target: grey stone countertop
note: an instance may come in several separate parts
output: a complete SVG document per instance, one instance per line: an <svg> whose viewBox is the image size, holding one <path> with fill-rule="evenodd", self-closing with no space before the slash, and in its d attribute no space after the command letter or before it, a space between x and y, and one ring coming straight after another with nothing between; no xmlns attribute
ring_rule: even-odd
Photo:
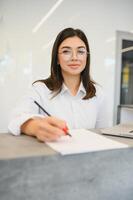
<svg viewBox="0 0 133 200"><path fill-rule="evenodd" d="M63 156L53 150L44 143L38 142L36 138L23 135L16 137L9 134L0 134L0 200L82 200L132 200L133 198L133 148L127 148L114 150L100 151L81 154ZM133 146L133 139L113 137L108 136L108 137L129 145L129 146Z"/></svg>

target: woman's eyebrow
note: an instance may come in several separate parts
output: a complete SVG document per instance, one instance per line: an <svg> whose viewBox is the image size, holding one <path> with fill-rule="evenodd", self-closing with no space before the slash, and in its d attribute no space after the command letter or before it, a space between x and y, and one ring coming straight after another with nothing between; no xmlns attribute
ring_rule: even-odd
<svg viewBox="0 0 133 200"><path fill-rule="evenodd" d="M63 46L61 49L67 48L70 49L72 48L69 46Z"/></svg>
<svg viewBox="0 0 133 200"><path fill-rule="evenodd" d="M83 49L87 48L84 46L80 46L76 48L80 49L78 48L85 48Z"/></svg>
<svg viewBox="0 0 133 200"><path fill-rule="evenodd" d="M68 48L66 49L72 49L72 47L68 46L64 46L60 49ZM79 46L75 49L84 48L85 49L87 47L83 46Z"/></svg>

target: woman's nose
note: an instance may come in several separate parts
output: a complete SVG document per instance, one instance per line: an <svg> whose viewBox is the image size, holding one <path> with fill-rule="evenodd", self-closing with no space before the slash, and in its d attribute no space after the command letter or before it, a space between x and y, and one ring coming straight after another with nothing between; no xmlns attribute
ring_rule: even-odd
<svg viewBox="0 0 133 200"><path fill-rule="evenodd" d="M74 51L72 53L72 58L73 60L77 60L77 53L78 52Z"/></svg>

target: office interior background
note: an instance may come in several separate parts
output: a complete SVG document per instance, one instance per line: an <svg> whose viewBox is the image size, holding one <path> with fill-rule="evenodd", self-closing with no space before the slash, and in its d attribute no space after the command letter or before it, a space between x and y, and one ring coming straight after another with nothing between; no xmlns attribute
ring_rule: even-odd
<svg viewBox="0 0 133 200"><path fill-rule="evenodd" d="M133 39L133 0L22 0L0 0L0 120L1 118L0 127L0 132L7 132L7 127L13 107L15 107L31 85L33 81L42 78L46 78L49 76L50 68L51 52L52 46L57 34L64 28L69 27L80 28L86 33L90 45L91 55L91 74L93 79L102 86L107 97L109 118L109 125L112 126L114 122L114 117L116 117L116 111L114 114L115 100L115 95L117 95L115 77L119 76L117 69L117 31L129 33ZM132 100L130 103L133 104Z"/></svg>

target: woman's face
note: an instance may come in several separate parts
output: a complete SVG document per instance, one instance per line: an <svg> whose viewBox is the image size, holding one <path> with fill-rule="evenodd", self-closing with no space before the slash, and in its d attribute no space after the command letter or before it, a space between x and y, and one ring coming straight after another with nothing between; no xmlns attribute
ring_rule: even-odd
<svg viewBox="0 0 133 200"><path fill-rule="evenodd" d="M58 62L60 65L63 76L65 75L69 75L80 76L80 74L84 69L86 65L87 55L87 51L85 43L78 37L76 36L72 37L70 37L64 40L60 45L58 49Z"/></svg>

